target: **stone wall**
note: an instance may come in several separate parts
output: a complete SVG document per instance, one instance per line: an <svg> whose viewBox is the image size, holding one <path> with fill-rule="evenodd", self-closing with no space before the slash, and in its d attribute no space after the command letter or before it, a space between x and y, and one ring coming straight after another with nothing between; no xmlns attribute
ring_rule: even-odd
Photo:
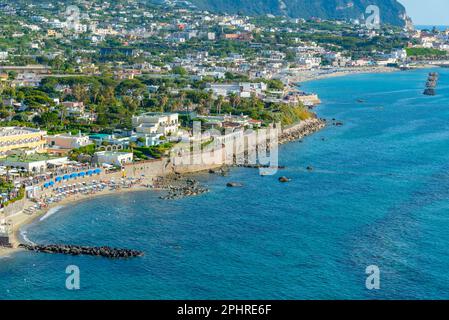
<svg viewBox="0 0 449 320"><path fill-rule="evenodd" d="M232 164L232 157L230 161L228 155L224 147L213 151L205 151L194 154L188 154L178 155L172 158L170 162L170 166L173 172L184 174L219 168L226 164Z"/></svg>
<svg viewBox="0 0 449 320"><path fill-rule="evenodd" d="M15 214L25 209L25 208L29 201L27 199L23 199L10 204L4 208L3 209L3 213L5 217L7 217Z"/></svg>

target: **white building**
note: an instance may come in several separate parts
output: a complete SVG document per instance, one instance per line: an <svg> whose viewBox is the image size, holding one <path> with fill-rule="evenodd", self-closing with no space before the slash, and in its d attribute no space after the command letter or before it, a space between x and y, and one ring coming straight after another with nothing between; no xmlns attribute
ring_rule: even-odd
<svg viewBox="0 0 449 320"><path fill-rule="evenodd" d="M162 134L165 136L173 135L177 134L178 130L180 126L178 113L146 113L139 116L133 116L132 120L133 128L138 134L147 134L151 135L158 134Z"/></svg>
<svg viewBox="0 0 449 320"><path fill-rule="evenodd" d="M3 61L8 59L8 52L4 51L1 51L0 54L0 60Z"/></svg>
<svg viewBox="0 0 449 320"><path fill-rule="evenodd" d="M80 133L77 135L73 135L70 133L66 134L62 134L52 135L46 136L47 145L51 148L71 149L75 149L86 146L92 143L88 136L83 135Z"/></svg>
<svg viewBox="0 0 449 320"><path fill-rule="evenodd" d="M166 140L160 140L163 136L163 134L137 134L136 136L132 137L132 140L138 144L138 145L147 147L151 146L155 146L159 145L165 141L166 143Z"/></svg>
<svg viewBox="0 0 449 320"><path fill-rule="evenodd" d="M68 163L68 157L52 157L47 154L32 154L28 155L22 154L15 154L2 159L0 159L0 165L5 167L14 168L35 174L38 174L46 172L49 166L62 166Z"/></svg>
<svg viewBox="0 0 449 320"><path fill-rule="evenodd" d="M239 96L243 98L250 98L253 93L257 96L263 96L267 88L267 84L263 82L258 83L242 82L243 83L223 84L207 84L206 90L211 91L216 96L223 96L225 97L234 94Z"/></svg>
<svg viewBox="0 0 449 320"><path fill-rule="evenodd" d="M297 63L302 66L309 69L319 67L321 64L322 60L320 57L316 57L308 55L304 55L297 58Z"/></svg>
<svg viewBox="0 0 449 320"><path fill-rule="evenodd" d="M390 56L392 58L401 61L405 61L407 58L407 51L404 49L399 49L394 51L393 51Z"/></svg>
<svg viewBox="0 0 449 320"><path fill-rule="evenodd" d="M102 151L100 152L96 152L94 156L94 161L98 164L103 165L101 164L106 164L118 166L122 166L128 163L132 163L133 161L133 153L124 152L106 151Z"/></svg>

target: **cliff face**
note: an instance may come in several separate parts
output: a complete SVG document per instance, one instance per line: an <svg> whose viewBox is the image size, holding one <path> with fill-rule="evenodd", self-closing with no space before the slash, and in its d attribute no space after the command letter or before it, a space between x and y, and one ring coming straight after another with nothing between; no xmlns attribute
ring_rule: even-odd
<svg viewBox="0 0 449 320"><path fill-rule="evenodd" d="M360 18L369 5L376 5L380 8L381 22L401 26L405 26L405 8L396 0L256 0L191 0L191 2L199 8L216 12L237 13L252 15L261 15L265 14L282 15L294 18L303 18L307 19L313 17L327 19Z"/></svg>

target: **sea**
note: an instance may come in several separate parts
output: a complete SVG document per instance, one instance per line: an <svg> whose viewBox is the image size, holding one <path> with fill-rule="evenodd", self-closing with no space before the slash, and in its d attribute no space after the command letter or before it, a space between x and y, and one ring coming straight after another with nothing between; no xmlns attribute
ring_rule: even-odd
<svg viewBox="0 0 449 320"><path fill-rule="evenodd" d="M320 117L328 119L328 127L308 138L279 147L279 163L286 167L273 176L260 176L257 169L233 168L228 176L201 174L194 176L211 189L206 195L169 201L159 199L160 193L151 191L104 196L60 208L23 229L27 241L42 244L58 243L97 246L105 245L145 251L144 257L127 260L110 260L98 257L53 255L41 253L21 252L0 258L0 299L363 299L449 299L449 69L432 69L441 73L436 97L422 95L429 69L381 74L360 74L305 83L300 89L319 94L323 102L315 111ZM73 270L79 270L79 287L69 286ZM225 185L230 181L244 184L242 188L229 188ZM279 183L280 175L293 179L288 183ZM338 120L343 126L333 125Z"/></svg>
<svg viewBox="0 0 449 320"><path fill-rule="evenodd" d="M414 27L418 30L433 30L434 28L439 31L444 31L448 29L449 29L449 26L447 25L417 25Z"/></svg>

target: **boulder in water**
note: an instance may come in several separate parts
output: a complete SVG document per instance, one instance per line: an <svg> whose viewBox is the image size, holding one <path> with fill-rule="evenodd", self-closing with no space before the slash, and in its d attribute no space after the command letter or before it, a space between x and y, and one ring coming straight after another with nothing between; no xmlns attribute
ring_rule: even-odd
<svg viewBox="0 0 449 320"><path fill-rule="evenodd" d="M283 176L279 178L279 182L286 183L286 182L290 182L291 180L291 179L284 176Z"/></svg>
<svg viewBox="0 0 449 320"><path fill-rule="evenodd" d="M234 182L229 182L228 184L227 182L227 187L241 187L244 186L240 183Z"/></svg>

